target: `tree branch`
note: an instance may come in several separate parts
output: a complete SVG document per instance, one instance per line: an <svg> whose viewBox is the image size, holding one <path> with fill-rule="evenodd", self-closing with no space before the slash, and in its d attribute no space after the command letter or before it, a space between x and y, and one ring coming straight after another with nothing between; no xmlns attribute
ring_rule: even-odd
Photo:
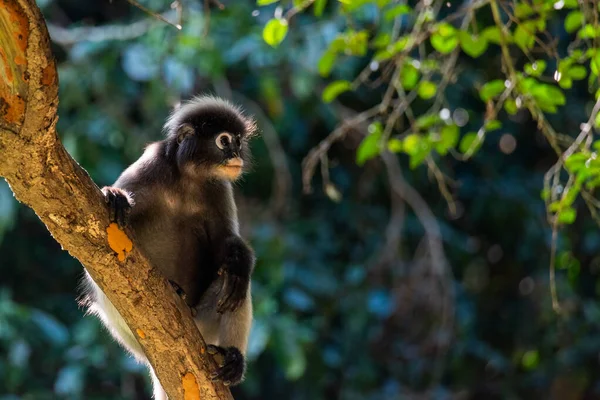
<svg viewBox="0 0 600 400"><path fill-rule="evenodd" d="M206 354L204 342L192 319L189 309L177 295L159 271L151 267L148 261L128 238L132 232L121 232L112 225L110 230L108 215L101 192L88 175L70 156L59 141L56 131L58 96L58 79L45 22L34 0L4 0L0 12L0 175L6 179L18 200L32 208L61 246L81 262L114 305L138 339L164 388L171 400L214 399L232 399L229 390L220 384L213 384L208 377L215 368L214 360Z"/></svg>

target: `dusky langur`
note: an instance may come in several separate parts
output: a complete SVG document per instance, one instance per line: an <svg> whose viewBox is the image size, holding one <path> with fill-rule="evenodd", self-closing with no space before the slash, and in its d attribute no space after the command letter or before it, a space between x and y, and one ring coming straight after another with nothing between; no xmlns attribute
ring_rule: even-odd
<svg viewBox="0 0 600 400"><path fill-rule="evenodd" d="M166 139L148 145L140 158L123 172L113 186L102 188L109 209L111 221L130 226L134 234L135 241L154 267L158 268L180 293L191 308L197 325L208 346L208 352L218 359L219 369L210 377L227 385L236 385L242 381L246 366L245 355L252 321L251 278L255 262L254 252L240 236L236 206L233 195L232 182L239 178L249 162L248 140L257 132L255 122L234 105L217 97L201 96L188 101L172 112L164 126ZM99 317L115 339L139 360L147 364L147 359L135 336L111 303L86 271L84 283L84 296L89 312ZM168 398L148 363L153 381L155 399L163 400Z"/></svg>

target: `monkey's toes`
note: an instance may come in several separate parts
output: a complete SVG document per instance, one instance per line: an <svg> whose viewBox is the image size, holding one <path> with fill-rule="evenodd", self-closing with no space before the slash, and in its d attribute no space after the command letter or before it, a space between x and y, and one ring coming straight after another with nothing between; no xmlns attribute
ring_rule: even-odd
<svg viewBox="0 0 600 400"><path fill-rule="evenodd" d="M210 377L214 381L222 381L226 386L239 384L243 379L245 370L245 361L244 357L238 349L234 347L223 348L219 346L209 345L207 348L207 352L213 356L219 367L216 372L213 372Z"/></svg>

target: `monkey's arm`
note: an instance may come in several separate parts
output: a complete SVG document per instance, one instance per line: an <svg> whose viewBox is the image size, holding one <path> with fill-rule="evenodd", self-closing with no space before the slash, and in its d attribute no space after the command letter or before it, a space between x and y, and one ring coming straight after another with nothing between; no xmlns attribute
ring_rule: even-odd
<svg viewBox="0 0 600 400"><path fill-rule="evenodd" d="M254 268L255 260L254 251L236 234L232 233L219 243L216 260L220 275L225 275L223 281L223 286L220 293L220 298L217 304L217 312L222 313L229 311L231 312L237 310L243 303L246 300L251 276Z"/></svg>

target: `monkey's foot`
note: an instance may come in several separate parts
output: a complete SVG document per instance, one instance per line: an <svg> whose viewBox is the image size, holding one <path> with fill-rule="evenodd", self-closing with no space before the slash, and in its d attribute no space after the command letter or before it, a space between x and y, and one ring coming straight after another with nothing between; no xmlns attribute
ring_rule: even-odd
<svg viewBox="0 0 600 400"><path fill-rule="evenodd" d="M234 347L230 347L224 348L219 346L209 345L207 347L207 352L213 356L219 367L217 371L212 373L210 377L212 381L222 381L225 386L233 386L238 384L243 380L245 369L245 361L244 357L238 349Z"/></svg>
<svg viewBox="0 0 600 400"><path fill-rule="evenodd" d="M105 200L108 205L109 211L109 218L111 222L116 222L121 227L126 226L128 216L129 216L133 202L128 194L124 191L118 188L112 187L104 187L102 191L105 197Z"/></svg>

